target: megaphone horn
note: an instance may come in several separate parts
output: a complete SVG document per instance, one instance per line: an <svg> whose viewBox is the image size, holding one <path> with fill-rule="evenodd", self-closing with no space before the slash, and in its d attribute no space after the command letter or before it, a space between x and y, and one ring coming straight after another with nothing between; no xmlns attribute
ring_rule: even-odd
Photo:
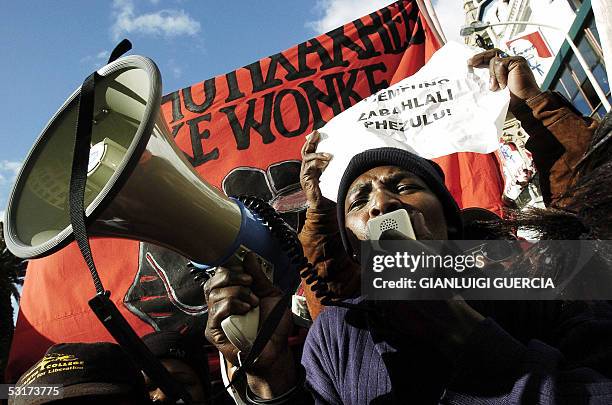
<svg viewBox="0 0 612 405"><path fill-rule="evenodd" d="M126 238L146 241L169 248L195 262L212 266L221 265L252 250L274 265L274 283L285 290L296 287L300 276L278 242L272 235L263 220L238 201L227 197L214 187L201 180L174 141L160 112L161 90L161 76L152 60L140 56L128 56L108 64L98 72L101 77L96 82L91 147L85 191L85 209L88 235ZM46 256L62 248L74 239L70 222L69 187L75 128L80 90L78 88L54 115L33 146L22 167L10 196L6 212L5 237L7 246L17 257L30 258Z"/></svg>
<svg viewBox="0 0 612 405"><path fill-rule="evenodd" d="M174 142L170 140L166 126L160 114L161 80L157 68L149 59L137 56L129 56L106 66L100 73L102 78L96 88L92 142L88 171L85 200L89 234L144 240L165 246L201 263L213 262L235 238L240 227L240 208L212 187L201 181ZM77 103L80 88L66 102L53 117L32 149L19 175L7 208L7 245L17 256L28 258L44 256L61 248L71 241L68 192ZM206 248L202 246L202 236L209 231L215 233L215 238L206 241Z"/></svg>

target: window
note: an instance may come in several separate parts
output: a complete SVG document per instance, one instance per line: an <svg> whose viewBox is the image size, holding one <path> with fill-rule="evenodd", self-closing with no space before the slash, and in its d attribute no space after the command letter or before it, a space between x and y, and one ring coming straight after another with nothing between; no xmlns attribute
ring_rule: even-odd
<svg viewBox="0 0 612 405"><path fill-rule="evenodd" d="M566 89L567 96L570 100L576 95L577 91L577 86L576 82L569 69L566 67L563 72L560 79L564 88Z"/></svg>
<svg viewBox="0 0 612 405"><path fill-rule="evenodd" d="M610 92L610 88L606 71L601 63L598 63L593 69L593 74L605 93L609 93Z"/></svg>
<svg viewBox="0 0 612 405"><path fill-rule="evenodd" d="M581 93L577 93L571 100L572 104L584 115L588 116L591 114L592 110L591 108Z"/></svg>
<svg viewBox="0 0 612 405"><path fill-rule="evenodd" d="M519 20L524 21L530 21L532 10L529 5L530 4L527 4L524 9L524 10L519 19ZM512 32L512 37L514 37L523 32L528 27L524 25L516 25Z"/></svg>
<svg viewBox="0 0 612 405"><path fill-rule="evenodd" d="M594 110L600 103L600 99L595 90L590 80L584 80L581 86L581 92L587 100L589 104L590 110Z"/></svg>
<svg viewBox="0 0 612 405"><path fill-rule="evenodd" d="M578 13L579 10L581 5L582 5L582 0L568 0L568 2L570 6L575 13Z"/></svg>
<svg viewBox="0 0 612 405"><path fill-rule="evenodd" d="M602 104L602 106L596 111L596 112L594 115L595 118L604 119L602 118L606 115L606 111Z"/></svg>
<svg viewBox="0 0 612 405"><path fill-rule="evenodd" d="M595 39L598 45L599 44L601 43L599 35L594 18L591 18L591 19L588 26L587 31L590 31L595 38Z"/></svg>
<svg viewBox="0 0 612 405"><path fill-rule="evenodd" d="M568 99L570 99L571 98L567 89L561 80L558 80L557 84L553 87L553 90L561 93L565 97Z"/></svg>
<svg viewBox="0 0 612 405"><path fill-rule="evenodd" d="M492 0L483 0L478 2L479 13L478 18L481 21L485 21L490 20L490 17L493 16L496 9L496 6Z"/></svg>
<svg viewBox="0 0 612 405"><path fill-rule="evenodd" d="M600 58L598 54L593 48L589 40L587 40L586 34L579 42L577 45L578 48L590 68L592 68L599 62Z"/></svg>
<svg viewBox="0 0 612 405"><path fill-rule="evenodd" d="M583 67L579 62L575 55L573 53L571 57L569 60L569 66L571 70L576 77L578 83L582 83L586 78L586 73Z"/></svg>
<svg viewBox="0 0 612 405"><path fill-rule="evenodd" d="M605 112L600 98L596 92L592 82L588 79L585 70L573 52L560 68L557 81L551 87L565 95L580 112L587 116L601 117ZM595 25L594 18L591 16L585 29L575 40L576 45L597 82L609 100L611 99L610 92L610 85L608 81L606 70L604 65L601 47L598 41L598 34Z"/></svg>

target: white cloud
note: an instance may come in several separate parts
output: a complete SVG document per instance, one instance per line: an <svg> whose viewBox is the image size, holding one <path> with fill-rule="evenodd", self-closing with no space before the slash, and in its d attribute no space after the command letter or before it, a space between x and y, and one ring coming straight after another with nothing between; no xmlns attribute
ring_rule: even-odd
<svg viewBox="0 0 612 405"><path fill-rule="evenodd" d="M109 51L105 50L102 51L101 51L96 55L96 59L107 59L110 55Z"/></svg>
<svg viewBox="0 0 612 405"><path fill-rule="evenodd" d="M110 54L108 50L103 50L99 52L95 55L96 56L90 55L86 56L80 59L80 62L83 63L92 64L93 68L98 69L102 66L105 65L108 58Z"/></svg>
<svg viewBox="0 0 612 405"><path fill-rule="evenodd" d="M312 29L317 35L329 31L381 8L391 3L391 0L317 0L315 10L323 16L315 21L308 22L306 26Z"/></svg>
<svg viewBox="0 0 612 405"><path fill-rule="evenodd" d="M433 0L433 6L447 41L454 41L464 43L463 39L459 34L461 26L465 24L465 14L461 0Z"/></svg>
<svg viewBox="0 0 612 405"><path fill-rule="evenodd" d="M169 70L172 72L174 78L178 79L182 76L183 70L181 66L182 65L177 64L175 60L171 58L168 62L168 66Z"/></svg>
<svg viewBox="0 0 612 405"><path fill-rule="evenodd" d="M15 181L17 175L21 167L21 162L16 161L12 161L2 160L0 163L0 185L4 185L11 184Z"/></svg>
<svg viewBox="0 0 612 405"><path fill-rule="evenodd" d="M189 16L184 10L168 9L160 10L152 13L140 14L136 14L133 0L114 0L113 5L115 22L111 28L111 32L115 41L126 35L135 34L159 36L169 38L184 35L196 35L200 30L200 23Z"/></svg>
<svg viewBox="0 0 612 405"><path fill-rule="evenodd" d="M182 76L182 69L179 67L174 67L172 68L172 72L174 76L174 77L178 79L179 78Z"/></svg>
<svg viewBox="0 0 612 405"><path fill-rule="evenodd" d="M322 16L319 20L307 22L306 26L310 28L317 34L321 34L379 9L391 3L391 0L317 0L315 11ZM447 40L452 40L463 42L458 33L465 20L465 16L461 0L433 0L433 5Z"/></svg>
<svg viewBox="0 0 612 405"><path fill-rule="evenodd" d="M10 189L15 181L21 167L22 163L18 161L14 161L2 160L0 163L0 221L3 221L5 213L5 208L7 203L7 199Z"/></svg>

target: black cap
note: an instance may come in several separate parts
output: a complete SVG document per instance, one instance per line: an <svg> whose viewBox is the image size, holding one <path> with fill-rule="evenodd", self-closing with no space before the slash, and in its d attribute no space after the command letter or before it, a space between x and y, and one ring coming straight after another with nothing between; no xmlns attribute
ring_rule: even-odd
<svg viewBox="0 0 612 405"><path fill-rule="evenodd" d="M42 386L61 385L62 397L67 398L90 396L124 395L145 401L148 397L145 389L143 375L119 345L111 343L60 343L49 348L42 359L21 376L16 385L18 387L24 387L30 385ZM13 396L9 398L9 405L38 405L61 399L51 397Z"/></svg>
<svg viewBox="0 0 612 405"><path fill-rule="evenodd" d="M337 214L340 234L346 251L351 257L353 252L348 239L348 235L345 228L345 198L350 186L357 177L371 169L382 166L396 166L406 170L416 175L424 181L432 192L436 195L442 204L447 225L449 239L461 239L463 234L461 218L457 204L445 185L444 180L444 172L436 163L404 150L390 147L379 148L367 150L354 156L349 163L342 177L338 191L337 206Z"/></svg>

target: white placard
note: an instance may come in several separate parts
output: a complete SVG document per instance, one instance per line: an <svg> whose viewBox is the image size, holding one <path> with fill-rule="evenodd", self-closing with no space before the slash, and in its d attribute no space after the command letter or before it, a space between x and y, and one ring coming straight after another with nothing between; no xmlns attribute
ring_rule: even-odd
<svg viewBox="0 0 612 405"><path fill-rule="evenodd" d="M341 177L351 158L356 154L369 149L388 146L404 149L426 158L433 158L464 151L483 153L491 153L499 147L498 141L506 115L510 97L508 89L496 92L489 91L489 69L468 69L467 59L483 50L450 41L435 53L427 64L413 75L365 99L335 117L319 130L322 138L316 152L332 153L333 158L321 177L320 187L324 196L335 201Z"/></svg>

